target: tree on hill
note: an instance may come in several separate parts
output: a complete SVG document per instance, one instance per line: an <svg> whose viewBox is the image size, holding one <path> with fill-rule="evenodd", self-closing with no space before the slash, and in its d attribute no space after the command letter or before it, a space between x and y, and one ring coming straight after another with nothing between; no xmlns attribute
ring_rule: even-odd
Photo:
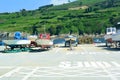
<svg viewBox="0 0 120 80"><path fill-rule="evenodd" d="M21 9L23 10L20 10L22 16L26 16L27 14L27 13L26 9Z"/></svg>

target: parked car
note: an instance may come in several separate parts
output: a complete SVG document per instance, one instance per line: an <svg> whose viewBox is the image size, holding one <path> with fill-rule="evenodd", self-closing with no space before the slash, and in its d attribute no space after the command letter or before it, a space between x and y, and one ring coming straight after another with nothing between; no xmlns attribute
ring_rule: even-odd
<svg viewBox="0 0 120 80"><path fill-rule="evenodd" d="M54 46L59 47L64 46L65 42L65 39L63 38L56 38L58 39L54 39L53 42Z"/></svg>

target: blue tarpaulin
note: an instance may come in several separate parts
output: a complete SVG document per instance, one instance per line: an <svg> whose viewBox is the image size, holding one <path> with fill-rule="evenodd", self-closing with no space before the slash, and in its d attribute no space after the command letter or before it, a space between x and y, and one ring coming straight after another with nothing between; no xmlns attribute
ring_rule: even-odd
<svg viewBox="0 0 120 80"><path fill-rule="evenodd" d="M21 39L21 33L19 32L15 32L14 37L14 39Z"/></svg>

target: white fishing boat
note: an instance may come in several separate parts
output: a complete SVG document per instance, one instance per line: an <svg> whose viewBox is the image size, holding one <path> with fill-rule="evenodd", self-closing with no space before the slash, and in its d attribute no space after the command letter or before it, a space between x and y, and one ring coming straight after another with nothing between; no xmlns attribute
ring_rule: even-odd
<svg viewBox="0 0 120 80"><path fill-rule="evenodd" d="M3 40L4 43L6 47L5 46L4 52L8 53L11 52L15 52L28 51L29 50L29 46L31 42L31 40L26 39L28 38L22 37L22 36L20 32L15 32L13 38L14 36L14 38L6 40Z"/></svg>
<svg viewBox="0 0 120 80"><path fill-rule="evenodd" d="M19 32L15 32L13 37L15 37L13 39L5 40L2 41L6 44L4 45L26 45L31 43L31 41L26 38L22 37L21 33Z"/></svg>
<svg viewBox="0 0 120 80"><path fill-rule="evenodd" d="M32 42L29 40L4 40L2 41L6 44L4 45L28 45Z"/></svg>

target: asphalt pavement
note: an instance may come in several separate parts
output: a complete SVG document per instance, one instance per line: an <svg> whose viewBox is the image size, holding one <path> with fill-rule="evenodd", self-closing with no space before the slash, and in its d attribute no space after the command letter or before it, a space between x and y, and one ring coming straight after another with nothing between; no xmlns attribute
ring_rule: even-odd
<svg viewBox="0 0 120 80"><path fill-rule="evenodd" d="M69 47L57 47L50 50L45 50L39 51L41 50L36 50L29 52L10 53L2 53L2 50L4 50L4 47L0 47L0 80L120 80L120 49L111 48L103 47L105 46L100 46L93 44L87 44L85 45L80 45L77 47L72 47L72 51Z"/></svg>

